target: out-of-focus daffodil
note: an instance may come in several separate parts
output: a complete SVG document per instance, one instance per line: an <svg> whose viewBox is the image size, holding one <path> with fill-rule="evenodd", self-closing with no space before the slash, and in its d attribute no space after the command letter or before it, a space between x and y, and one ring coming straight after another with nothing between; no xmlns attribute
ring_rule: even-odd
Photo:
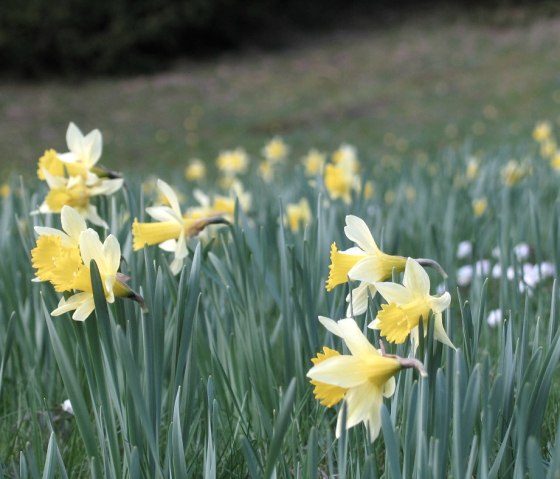
<svg viewBox="0 0 560 479"><path fill-rule="evenodd" d="M483 197L482 198L478 198L473 200L472 204L473 210L475 217L480 217L486 212L488 204L486 199L487 198Z"/></svg>
<svg viewBox="0 0 560 479"><path fill-rule="evenodd" d="M263 148L262 153L265 159L272 164L277 163L285 159L288 154L289 149L285 142L279 137L275 135Z"/></svg>
<svg viewBox="0 0 560 479"><path fill-rule="evenodd" d="M374 185L372 181L367 181L364 186L364 198L367 199L371 199L374 195L375 190Z"/></svg>
<svg viewBox="0 0 560 479"><path fill-rule="evenodd" d="M468 162L467 164L466 175L467 179L470 181L474 180L478 175L479 171L479 162L478 158L474 157L471 157Z"/></svg>
<svg viewBox="0 0 560 479"><path fill-rule="evenodd" d="M533 131L533 137L536 141L541 142L548 140L551 136L552 132L552 128L550 123L546 121L541 122L537 123Z"/></svg>
<svg viewBox="0 0 560 479"><path fill-rule="evenodd" d="M287 222L289 226L291 231L295 232L299 231L301 225L307 225L311 220L311 210L308 202L306 198L302 198L298 203L292 204L288 204L286 210Z"/></svg>
<svg viewBox="0 0 560 479"><path fill-rule="evenodd" d="M336 436L340 437L343 427L348 429L362 422L366 425L369 439L373 442L379 434L381 426L381 408L384 397L391 397L396 389L394 375L404 367L417 367L424 376L425 372L420 363L412 359L406 359L384 355L373 346L363 334L353 319L349 318L336 322L328 318L320 317L319 319L326 329L343 340L351 354L345 355L326 347L311 360L314 365L307 374L314 388L314 395L324 406L331 407L343 400L346 407L346 423L343 422L343 408L339 414L336 429Z"/></svg>
<svg viewBox="0 0 560 479"><path fill-rule="evenodd" d="M357 156L356 148L354 146L347 144L342 144L332 155L332 160L335 165L341 168L349 171L356 174L359 170L359 164Z"/></svg>
<svg viewBox="0 0 560 479"><path fill-rule="evenodd" d="M235 148L237 149L222 151L216 161L219 171L229 176L233 176L244 173L248 166L249 158L244 149L240 148Z"/></svg>
<svg viewBox="0 0 560 479"><path fill-rule="evenodd" d="M530 174L530 170L528 167L515 160L511 160L502 168L501 173L502 180L505 185L509 187L513 186L517 184L525 177Z"/></svg>
<svg viewBox="0 0 560 479"><path fill-rule="evenodd" d="M266 183L270 183L272 181L274 172L273 169L273 165L270 161L264 160L260 162L259 167L259 171L261 176Z"/></svg>
<svg viewBox="0 0 560 479"><path fill-rule="evenodd" d="M315 149L311 149L303 159L303 163L305 168L305 173L309 176L315 176L321 172L326 160L326 154L322 153Z"/></svg>
<svg viewBox="0 0 560 479"><path fill-rule="evenodd" d="M53 228L41 227L34 228L39 235L36 246L31 252L33 266L36 270L36 277L33 281L49 281L58 292L74 292L69 298L61 298L58 307L50 313L55 316L71 311L75 311L72 318L78 321L84 321L95 308L90 274L90 261L94 259L99 269L106 300L110 303L114 302L115 297L127 297L142 303L142 298L132 291L126 284L126 277L118 272L121 257L119 244L114 236L109 235L103 244L94 230L86 228L86 223L78 212L66 205L61 212L62 231Z"/></svg>
<svg viewBox="0 0 560 479"><path fill-rule="evenodd" d="M206 172L206 168L203 162L199 159L195 159L190 161L190 162L185 169L185 178L189 181L197 181L205 178Z"/></svg>
<svg viewBox="0 0 560 479"><path fill-rule="evenodd" d="M52 176L47 170L43 170L46 181L50 189L44 201L35 213L60 213L64 206L70 206L74 208L86 219L96 225L107 228L105 221L98 215L96 207L90 203L90 199L95 196L102 195L111 195L120 189L123 184L123 179L119 178L111 179L99 179L94 174L85 179L81 176L77 176L68 178L57 176Z"/></svg>
<svg viewBox="0 0 560 479"><path fill-rule="evenodd" d="M331 247L331 261L329 275L326 285L327 291L331 291L336 286L345 283L350 279L363 282L360 286L354 289L347 299L352 304L349 310L356 315L361 314L367 309L368 295L374 295L376 290L375 283L391 277L394 270L401 271L405 269L406 258L399 256L393 256L382 252L378 247L369 229L363 220L353 215L347 215L346 220L346 225L344 229L346 236L358 246L339 252L334 242Z"/></svg>
<svg viewBox="0 0 560 479"><path fill-rule="evenodd" d="M449 307L451 297L447 291L439 296L430 296L430 281L428 275L419 263L411 258L407 258L402 285L390 282L376 282L375 286L381 295L388 303L383 305L376 318L369 327L379 330L381 335L391 342L401 344L411 333L414 346L418 346L418 326L421 320L424 325L424 331L427 332L428 320L432 312L434 323L434 338L450 347L455 348L444 330L442 319L442 312Z"/></svg>
<svg viewBox="0 0 560 479"><path fill-rule="evenodd" d="M9 184L8 183L4 183L0 185L0 197L5 198L9 197L11 193L11 188Z"/></svg>
<svg viewBox="0 0 560 479"><path fill-rule="evenodd" d="M162 250L175 253L170 268L173 274L178 274L181 270L184 260L188 255L186 240L197 235L207 226L211 224L228 223L223 217L217 216L206 218L194 218L181 213L177 196L171 187L162 180L158 180L157 185L162 194L166 197L169 206L156 206L146 208L146 212L158 222L152 223L141 223L136 219L133 224L132 230L134 251L138 251L147 245L158 245Z"/></svg>
<svg viewBox="0 0 560 479"><path fill-rule="evenodd" d="M333 164L327 164L325 167L324 178L325 186L331 198L336 199L340 198L347 204L351 202L351 195L354 184L354 175L350 172Z"/></svg>

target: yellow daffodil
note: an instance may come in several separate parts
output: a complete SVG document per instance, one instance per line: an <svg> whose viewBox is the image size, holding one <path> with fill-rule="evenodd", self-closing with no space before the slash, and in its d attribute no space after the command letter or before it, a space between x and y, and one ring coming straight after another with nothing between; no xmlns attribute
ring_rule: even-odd
<svg viewBox="0 0 560 479"><path fill-rule="evenodd" d="M374 196L375 190L375 189L374 185L372 181L366 181L366 182L364 186L364 198L366 199L370 199Z"/></svg>
<svg viewBox="0 0 560 479"><path fill-rule="evenodd" d="M338 285L345 283L350 279L362 282L360 286L352 291L352 294L348 296L347 301L352 303L349 309L355 315L362 314L367 307L368 295L374 295L376 290L375 283L382 281L392 276L393 270L398 271L405 270L406 258L399 256L393 256L382 252L378 247L369 229L363 220L353 215L347 215L344 231L348 239L356 243L358 247L354 247L339 252L334 242L331 247L331 261L329 275L326 286L328 292Z"/></svg>
<svg viewBox="0 0 560 479"><path fill-rule="evenodd" d="M387 338L389 342L401 344L412 333L414 347L418 346L418 325L422 319L425 333L427 330L428 320L432 312L434 323L434 338L452 348L455 348L444 330L442 319L442 312L449 307L451 297L448 291L439 296L430 296L430 281L428 275L419 263L411 258L407 258L402 285L390 282L375 282L375 288L388 303L383 305L376 318L369 327L379 330L381 335Z"/></svg>
<svg viewBox="0 0 560 479"><path fill-rule="evenodd" d="M355 177L351 172L333 164L329 164L325 165L324 178L325 187L332 199L336 199L341 198L345 203L349 204L352 198L351 195L355 182Z"/></svg>
<svg viewBox="0 0 560 479"><path fill-rule="evenodd" d="M533 137L536 141L541 142L550 139L552 132L552 128L550 123L545 121L537 123L533 131Z"/></svg>
<svg viewBox="0 0 560 479"><path fill-rule="evenodd" d="M9 197L12 191L10 186L8 183L4 183L0 185L0 197L5 198Z"/></svg>
<svg viewBox="0 0 560 479"><path fill-rule="evenodd" d="M381 409L383 398L392 396L395 390L395 382L394 375L403 367L400 358L385 356L369 342L353 319L349 318L336 322L320 316L319 321L333 334L342 338L350 353L346 356L326 347L312 361L314 365L306 374L314 388L314 395L324 406L331 407L343 400L346 407L346 421L343 425L343 410L339 413L336 430L336 437L339 437L344 426L348 429L362 422L367 428L369 439L373 442L378 436L381 426Z"/></svg>
<svg viewBox="0 0 560 479"><path fill-rule="evenodd" d="M286 214L287 222L289 226L291 231L295 232L299 231L300 226L308 224L311 220L311 210L309 204L306 198L302 198L298 203L292 204L287 204Z"/></svg>
<svg viewBox="0 0 560 479"><path fill-rule="evenodd" d="M560 151L556 151L550 162L552 168L556 171L560 171Z"/></svg>
<svg viewBox="0 0 560 479"><path fill-rule="evenodd" d="M517 184L526 176L530 173L527 166L522 164L515 160L511 160L502 168L501 173L502 180L505 185L509 187L513 186Z"/></svg>
<svg viewBox="0 0 560 479"><path fill-rule="evenodd" d="M332 155L332 160L335 165L339 167L352 173L357 173L359 170L359 162L357 156L356 148L354 146L347 144L342 144Z"/></svg>
<svg viewBox="0 0 560 479"><path fill-rule="evenodd" d="M64 206L70 206L74 208L86 219L96 225L107 228L107 225L103 219L99 217L96 207L90 203L90 199L95 196L102 195L111 195L120 189L123 184L122 178L110 179L101 179L92 174L85 178L81 176L77 176L68 178L51 175L47 170L43 170L46 181L50 189L44 201L40 206L38 210L32 213L60 213Z"/></svg>
<svg viewBox="0 0 560 479"><path fill-rule="evenodd" d="M61 298L58 307L50 314L57 316L69 311L75 311L72 318L78 321L84 321L94 309L93 291L90 274L90 260L95 260L99 269L106 299L110 303L114 302L115 297L127 297L142 303L142 298L132 291L126 284L126 277L118 272L121 257L119 244L114 236L109 235L103 244L94 230L86 228L85 222L79 213L71 207L65 206L60 214L63 231L46 227L35 227L36 231L39 235L36 246L31 252L33 266L36 270L36 277L33 281L50 281L58 292L75 292L69 298Z"/></svg>
<svg viewBox="0 0 560 479"><path fill-rule="evenodd" d="M206 168L203 162L198 159L193 159L185 169L185 178L189 181L196 181L200 180L204 178L206 174Z"/></svg>
<svg viewBox="0 0 560 479"><path fill-rule="evenodd" d="M273 168L273 164L269 161L268 160L264 160L260 162L259 167L259 172L261 176L266 183L270 183L272 181L274 172Z"/></svg>
<svg viewBox="0 0 560 479"><path fill-rule="evenodd" d="M263 148L262 153L265 159L272 164L277 163L285 159L288 154L289 149L285 142L280 137L276 136L269 141Z"/></svg>
<svg viewBox="0 0 560 479"><path fill-rule="evenodd" d="M470 181L474 180L478 175L479 169L479 160L475 157L471 157L468 162L467 166L466 175L467 179Z"/></svg>
<svg viewBox="0 0 560 479"><path fill-rule="evenodd" d="M303 159L303 164L305 168L305 173L309 176L314 176L321 172L326 160L326 155L320 152L315 149L311 149Z"/></svg>
<svg viewBox="0 0 560 479"><path fill-rule="evenodd" d="M138 251L145 246L158 244L162 250L174 253L174 258L170 266L172 273L177 275L181 270L184 260L188 255L186 240L195 236L209 224L227 223L221 215L208 218L195 218L181 213L177 196L171 187L161 179L156 184L170 206L158 206L145 208L147 212L157 223L141 223L136 219L133 224L132 230L134 251Z"/></svg>
<svg viewBox="0 0 560 479"><path fill-rule="evenodd" d="M473 200L472 204L473 210L475 217L481 217L486 211L488 206L487 199L484 197L480 198L478 198Z"/></svg>
<svg viewBox="0 0 560 479"><path fill-rule="evenodd" d="M247 153L241 148L237 148L234 150L229 150L221 152L216 161L219 171L229 176L234 176L245 172L248 166L249 159Z"/></svg>

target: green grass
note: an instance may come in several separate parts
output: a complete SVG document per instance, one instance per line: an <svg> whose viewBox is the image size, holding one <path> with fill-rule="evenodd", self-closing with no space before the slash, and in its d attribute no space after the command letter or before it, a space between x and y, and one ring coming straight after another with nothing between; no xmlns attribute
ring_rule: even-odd
<svg viewBox="0 0 560 479"><path fill-rule="evenodd" d="M152 171L155 165L182 166L193 156L212 163L221 149L244 145L254 157L272 134L282 134L299 156L312 145L331 152L342 140L355 144L368 161L395 158L414 159L423 154L433 155L442 148L472 140L474 150L495 150L514 137L527 137L536 121L542 118L557 120L560 102L559 57L558 18L536 18L521 24L497 26L429 14L393 27L367 26L349 27L317 39L312 37L285 51L231 55L206 63L185 62L170 71L156 75L122 79L86 80L77 84L54 83L26 85L3 84L0 90L0 158L3 171L28 172L47 146L63 151L66 147L60 134L71 119L87 131L100 126L105 137L105 164L114 169Z"/></svg>
<svg viewBox="0 0 560 479"><path fill-rule="evenodd" d="M560 341L556 274L521 292L522 264L549 261L560 271L558 175L539 154L529 135L536 119L555 119L554 19L500 30L462 23L442 25L427 19L385 32L342 34L334 47L329 41L267 58L228 59L155 77L113 82L97 81L78 86L6 87L2 103L29 128L29 134L15 122L0 129L11 158L26 156L28 176L11 180L12 191L0 205L0 477L135 477L158 478L178 477L519 478L555 478L560 474L558 421ZM410 369L398 374L395 395L383 405L381 436L371 445L361 423L335 439L337 408L325 409L314 398L306 374L316 353L325 345L343 350L342 344L318 323L319 314L340 320L345 314L346 285L326 293L330 245L335 240L341 250L352 246L343 231L346 214L362 216L386 253L436 259L450 275L446 282L431 270L432 294L441 282L453 299L443 321L457 352L434 341L431 322L416 354L429 372L426 380ZM50 145L64 150L64 132L70 119L86 129L98 127L106 134L102 164L122 170L128 186L109 199L97 199L99 211L119 241L132 287L144 295L147 311L127 299L106 305L96 268L92 268L96 313L83 323L49 315L60 299L49 284L34 283L29 251L35 246L34 224L60 226L58 216L29 216L45 196L46 188L28 180L40 151ZM171 275L169 254L155 247L132 252L131 224L154 199L140 187L148 174L169 179L193 207L192 189L197 186L182 179L182 164L188 156L183 122L192 108L200 105L198 154L210 159L223 147L242 145L256 155L277 124L294 150L269 186L252 170L241 178L254 200L248 211L237 210L232 226L216 228L211 238L189 241L190 254L179 277ZM346 140L359 146L363 180L374 180L376 194L368 200L355 193L351 204L329 200L320 180L315 185L304 178L298 155L312 147L333 148ZM309 200L314 215L304 230L294 232L285 227L281 216L287 205L304 197ZM484 258L502 266L502 276L475 275L469 285L457 285L457 270ZM509 188L501 181L501 169L513 155L522 155L533 173ZM376 315L382 301L377 295L357 322L376 346L379 334L365 327ZM464 178L471 151L480 150L480 171L470 182ZM478 118L487 131L465 146L461 141ZM411 142L406 153L383 141L387 131ZM462 239L473 242L473 257L458 260L455 250ZM473 215L471 201L485 195L489 208L480 218ZM518 262L513 247L523 241L531 246L530 258ZM488 327L486 316L499 307L505 319L495 328ZM408 356L410 345L388 345L389 352ZM332 69L332 79L298 75L298 71L323 73ZM405 162L420 150L431 153L428 161ZM64 413L60 404L69 397L75 414ZM498 117L484 117L484 106L492 104ZM445 137L451 122L457 126L457 138ZM499 261L491 256L496 245L502 250ZM205 192L217 192L215 184L205 184ZM19 96L18 109L7 104ZM457 141L460 148L441 149ZM407 74L394 76L400 66Z"/></svg>

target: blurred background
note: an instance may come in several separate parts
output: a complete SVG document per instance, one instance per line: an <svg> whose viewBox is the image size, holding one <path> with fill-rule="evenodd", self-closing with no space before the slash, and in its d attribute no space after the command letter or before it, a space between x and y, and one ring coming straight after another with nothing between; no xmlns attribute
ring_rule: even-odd
<svg viewBox="0 0 560 479"><path fill-rule="evenodd" d="M290 146L294 163L312 147L329 152L344 142L356 145L362 162L380 162L389 167L398 160L426 161L448 146L477 155L496 149L511 149L511 156L524 155L523 142L531 142L531 131L538 120L548 120L560 125L560 8L556 2L412 2L257 0L194 0L186 1L140 0L83 1L2 0L0 22L0 172L34 176L36 162L47 147L66 152L65 131L71 120L85 133L97 127L103 133L104 149L101 163L114 170L156 172L164 178L195 157L212 164L221 150L244 146L252 157L259 157L262 147L273 135L280 135Z"/></svg>

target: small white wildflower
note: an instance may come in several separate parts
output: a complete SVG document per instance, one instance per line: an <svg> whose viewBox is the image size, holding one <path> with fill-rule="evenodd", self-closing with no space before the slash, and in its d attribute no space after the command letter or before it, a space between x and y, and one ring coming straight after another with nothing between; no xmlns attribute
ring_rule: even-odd
<svg viewBox="0 0 560 479"><path fill-rule="evenodd" d="M473 276L473 265L464 265L457 270L457 284L462 287L467 286L471 283Z"/></svg>
<svg viewBox="0 0 560 479"><path fill-rule="evenodd" d="M490 261L486 259L483 259L476 262L475 267L476 274L479 276L487 276L490 272Z"/></svg>
<svg viewBox="0 0 560 479"><path fill-rule="evenodd" d="M72 405L69 399L66 399L61 405L62 410L67 413L70 414L74 415L74 411L73 410Z"/></svg>
<svg viewBox="0 0 560 479"><path fill-rule="evenodd" d="M456 255L458 259L464 259L470 257L472 253L472 244L470 241L464 240L466 241L461 241L458 245L457 251Z"/></svg>
<svg viewBox="0 0 560 479"><path fill-rule="evenodd" d="M439 294L442 294L447 291L444 283L439 283L436 288L436 292Z"/></svg>
<svg viewBox="0 0 560 479"><path fill-rule="evenodd" d="M503 319L502 311L498 308L489 312L489 313L486 320L488 325L493 328L494 328L500 325Z"/></svg>
<svg viewBox="0 0 560 479"><path fill-rule="evenodd" d="M540 275L539 270L537 265L527 263L523 265L523 280L528 287L534 288L540 280Z"/></svg>
<svg viewBox="0 0 560 479"><path fill-rule="evenodd" d="M518 261L522 261L528 258L530 254L531 250L530 246L526 243L521 243L517 244L513 249L513 251Z"/></svg>
<svg viewBox="0 0 560 479"><path fill-rule="evenodd" d="M492 257L499 259L501 254L500 249L497 245L496 247L494 247L491 253Z"/></svg>
<svg viewBox="0 0 560 479"><path fill-rule="evenodd" d="M502 269L500 264L498 263L492 267L492 269L491 276L496 279L502 278L501 277Z"/></svg>
<svg viewBox="0 0 560 479"><path fill-rule="evenodd" d="M540 265L540 272L542 276L543 279L554 277L556 273L555 272L555 267L553 263L549 262L542 262Z"/></svg>
<svg viewBox="0 0 560 479"><path fill-rule="evenodd" d="M506 275L507 279L511 281L512 280L515 278L515 272L513 267L511 266L507 268Z"/></svg>

